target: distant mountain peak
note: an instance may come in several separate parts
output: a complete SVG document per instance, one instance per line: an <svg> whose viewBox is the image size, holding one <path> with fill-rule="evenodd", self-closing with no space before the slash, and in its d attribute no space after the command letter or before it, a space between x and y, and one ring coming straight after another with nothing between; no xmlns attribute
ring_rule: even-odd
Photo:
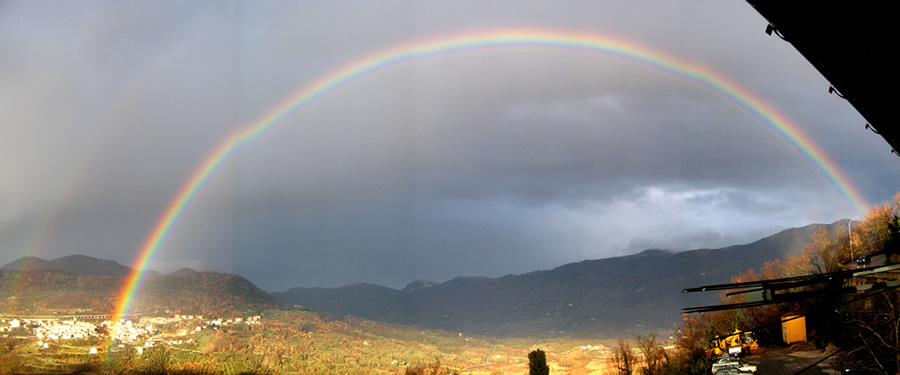
<svg viewBox="0 0 900 375"><path fill-rule="evenodd" d="M405 292L410 292L431 287L440 285L440 283L433 281L421 279L409 283L401 290Z"/></svg>
<svg viewBox="0 0 900 375"><path fill-rule="evenodd" d="M672 254L673 252L669 250L657 249L648 249L634 255L659 255Z"/></svg>
<svg viewBox="0 0 900 375"><path fill-rule="evenodd" d="M190 268L185 267L172 272L168 275L172 276L176 276L180 275L196 273L197 271Z"/></svg>
<svg viewBox="0 0 900 375"><path fill-rule="evenodd" d="M131 268L122 265L117 262L110 260L105 260L83 255L71 255L51 260L46 260L31 256L23 257L0 267L2 269L20 271L49 270L58 270L76 274L100 276L106 276L121 277L127 275L132 272Z"/></svg>
<svg viewBox="0 0 900 375"><path fill-rule="evenodd" d="M41 266L48 261L37 257L31 256L25 256L4 265L0 267L0 269L18 271L25 270L40 269L45 269Z"/></svg>

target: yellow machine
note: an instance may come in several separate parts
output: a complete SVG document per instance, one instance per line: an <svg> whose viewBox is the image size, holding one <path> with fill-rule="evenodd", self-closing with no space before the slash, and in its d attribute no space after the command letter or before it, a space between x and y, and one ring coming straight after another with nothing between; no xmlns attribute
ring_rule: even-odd
<svg viewBox="0 0 900 375"><path fill-rule="evenodd" d="M718 356L725 354L732 356L739 356L743 354L748 354L760 349L755 339L753 339L751 333L746 333L740 330L735 330L734 333L724 337L717 336L713 342L713 348L708 351L709 357Z"/></svg>
<svg viewBox="0 0 900 375"><path fill-rule="evenodd" d="M741 344L744 354L757 354L760 350L760 348L756 340L755 340L750 332L741 333Z"/></svg>

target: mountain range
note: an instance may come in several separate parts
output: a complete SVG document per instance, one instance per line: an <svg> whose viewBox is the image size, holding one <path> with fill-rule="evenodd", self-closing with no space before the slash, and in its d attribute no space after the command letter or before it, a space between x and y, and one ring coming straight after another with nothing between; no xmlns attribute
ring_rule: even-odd
<svg viewBox="0 0 900 375"><path fill-rule="evenodd" d="M181 269L167 275L152 272L145 276L140 295L136 297L134 311L214 315L225 315L274 307L276 303L303 306L317 312L338 317L354 316L371 320L472 334L500 336L616 336L638 334L650 331L671 332L681 321L681 308L719 303L718 294L687 295L680 292L684 288L729 282L732 276L800 251L815 231L823 227L830 229L847 225L844 220L829 224L816 224L786 230L752 243L717 249L703 249L679 252L648 250L634 255L570 263L553 269L500 277L460 277L441 283L425 280L414 281L401 290L363 283L336 288L294 288L278 293L266 293L239 275ZM110 312L126 277L132 269L115 262L77 255L51 260L25 257L0 267L0 311L7 313L90 312Z"/></svg>
<svg viewBox="0 0 900 375"><path fill-rule="evenodd" d="M680 310L686 307L719 304L719 294L681 294L684 288L730 282L731 277L750 269L759 270L763 264L800 251L815 231L822 227L846 226L846 220L828 224L816 224L787 230L749 244L737 245L719 249L704 249L680 252L649 250L633 255L572 263L549 270L493 278L481 277L459 277L443 283L415 281L402 290L367 284L355 284L337 288L294 288L272 295L279 303L303 305L315 311L340 316L350 315L379 321L478 334L505 336L561 334L566 335L618 335L651 331L670 332L682 321Z"/></svg>

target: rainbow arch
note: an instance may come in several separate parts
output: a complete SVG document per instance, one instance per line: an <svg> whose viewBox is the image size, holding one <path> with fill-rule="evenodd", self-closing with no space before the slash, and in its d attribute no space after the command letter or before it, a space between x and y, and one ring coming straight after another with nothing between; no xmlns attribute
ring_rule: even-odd
<svg viewBox="0 0 900 375"><path fill-rule="evenodd" d="M870 206L858 190L841 170L815 142L785 116L746 89L717 73L702 66L688 62L624 39L586 33L577 33L543 30L508 30L502 31L481 32L424 40L396 46L354 61L321 77L296 91L251 123L229 134L202 162L168 205L142 245L132 266L134 270L123 284L112 318L118 320L125 316L142 278L143 271L180 215L207 180L235 150L252 142L281 121L311 102L360 77L402 63L448 54L485 49L545 49L579 52L627 61L674 76L695 85L709 89L760 121L764 128L776 134L803 158L848 201L861 216Z"/></svg>

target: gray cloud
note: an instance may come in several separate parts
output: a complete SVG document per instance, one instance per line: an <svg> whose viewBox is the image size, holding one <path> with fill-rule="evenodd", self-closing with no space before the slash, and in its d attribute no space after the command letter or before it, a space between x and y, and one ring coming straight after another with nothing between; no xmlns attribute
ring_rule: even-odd
<svg viewBox="0 0 900 375"><path fill-rule="evenodd" d="M444 280L460 275L498 275L550 268L569 262L627 254L649 248L681 250L749 242L781 229L858 215L838 190L776 133L714 92L651 68L601 56L557 50L471 50L399 64L358 78L297 111L252 142L237 149L201 188L163 241L151 267L165 272L184 267L241 273L269 291L296 286L334 286L363 281L398 287L416 278ZM130 263L172 198L210 152L231 132L254 121L301 87L355 60L403 43L488 30L537 29L592 33L627 39L717 72L766 100L810 135L872 203L890 198L896 190L897 163L883 140L862 130L862 119L847 103L827 94L827 82L788 44L764 34L765 22L747 3L702 1L689 3L553 2L327 2L291 3L4 3L0 18L0 226L1 263L29 254L48 258L79 253Z"/></svg>

